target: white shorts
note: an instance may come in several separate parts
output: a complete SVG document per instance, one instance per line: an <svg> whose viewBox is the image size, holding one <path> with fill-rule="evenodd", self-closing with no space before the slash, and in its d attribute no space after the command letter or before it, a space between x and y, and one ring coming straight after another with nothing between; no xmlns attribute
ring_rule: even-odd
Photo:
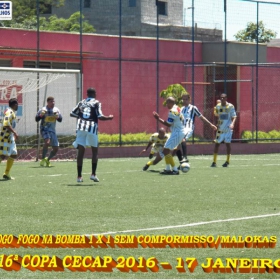
<svg viewBox="0 0 280 280"><path fill-rule="evenodd" d="M76 135L76 139L74 143L77 145L80 145L86 147L98 147L98 136L96 133L92 133L85 131L78 130Z"/></svg>
<svg viewBox="0 0 280 280"><path fill-rule="evenodd" d="M170 136L168 140L166 142L164 148L171 150L175 149L182 141L184 137L185 136L184 131L180 130L178 131L173 131Z"/></svg>
<svg viewBox="0 0 280 280"><path fill-rule="evenodd" d="M12 155L17 155L17 151L16 144L15 142L12 142L9 150L9 156Z"/></svg>
<svg viewBox="0 0 280 280"><path fill-rule="evenodd" d="M216 139L214 141L215 143L219 143L219 144L223 142L227 143L231 143L232 138L233 130L230 130L226 132L222 132L218 130L216 134Z"/></svg>
<svg viewBox="0 0 280 280"><path fill-rule="evenodd" d="M193 130L190 128L185 128L184 132L185 134L184 139L186 140L190 138L190 136L191 138L193 134Z"/></svg>

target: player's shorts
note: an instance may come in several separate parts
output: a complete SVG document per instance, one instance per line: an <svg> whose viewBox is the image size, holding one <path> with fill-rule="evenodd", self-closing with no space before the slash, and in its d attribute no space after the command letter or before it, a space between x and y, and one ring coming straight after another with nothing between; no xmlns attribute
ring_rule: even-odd
<svg viewBox="0 0 280 280"><path fill-rule="evenodd" d="M76 136L75 144L73 144L74 146L79 145L86 147L98 147L98 136L96 132L95 133L84 131L78 130Z"/></svg>
<svg viewBox="0 0 280 280"><path fill-rule="evenodd" d="M17 150L15 141L9 142L10 143L6 142L2 142L2 140L0 144L1 148L0 151L0 155L6 156L17 155Z"/></svg>
<svg viewBox="0 0 280 280"><path fill-rule="evenodd" d="M184 131L180 130L176 131L173 131L170 136L168 140L166 142L164 148L172 150L176 148L182 141L185 135Z"/></svg>
<svg viewBox="0 0 280 280"><path fill-rule="evenodd" d="M231 143L233 131L234 130L230 130L225 132L217 130L216 135L216 139L213 141L216 143L220 143L224 142L227 143Z"/></svg>
<svg viewBox="0 0 280 280"><path fill-rule="evenodd" d="M185 134L184 139L186 140L190 138L190 136L191 138L193 134L193 130L190 128L185 128L184 132Z"/></svg>
<svg viewBox="0 0 280 280"><path fill-rule="evenodd" d="M46 139L50 139L50 145L54 147L58 147L59 145L58 139L56 133L48 130L49 129L44 128L42 129L41 130L41 134L44 140Z"/></svg>
<svg viewBox="0 0 280 280"><path fill-rule="evenodd" d="M163 146L159 146L153 145L151 149L150 154L154 154L159 153L163 151Z"/></svg>

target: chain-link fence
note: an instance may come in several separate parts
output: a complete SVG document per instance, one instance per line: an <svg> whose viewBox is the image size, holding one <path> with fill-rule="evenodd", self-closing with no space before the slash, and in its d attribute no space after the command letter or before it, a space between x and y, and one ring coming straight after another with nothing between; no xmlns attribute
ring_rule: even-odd
<svg viewBox="0 0 280 280"><path fill-rule="evenodd" d="M2 20L1 34L4 39L0 51L0 66L10 67L70 69L80 69L82 74L81 85L83 97L87 88L93 85L97 90L97 97L102 103L104 115L113 114L115 119L111 122L99 122L100 133L117 135L114 142L119 145L128 144L123 135L147 132L149 134L158 130L159 125L153 117L152 112L157 110L162 118L166 118L167 110L162 105L163 101L158 94L170 84L180 83L190 92L193 102L205 117L214 122L213 108L220 94L225 91L228 95L228 100L236 107L238 119L233 137L235 141L246 141L279 140L280 122L278 92L280 88L279 75L280 52L277 47L277 39L267 44L262 44L257 40L251 43L230 44L239 30L245 29L248 22L258 23L262 20L267 29L271 29L280 35L280 26L278 18L280 10L280 4L275 1L233 0L216 1L178 0L105 0L101 1L65 0L64 6L51 8L47 14L37 14L37 21L42 17L49 18L52 14L58 17L69 18L75 11L84 14L79 33L43 31L43 25L37 25L34 30L10 29ZM203 122L196 120L195 134L192 141L212 141L215 133ZM92 33L83 33L82 28L86 21L93 25L96 31ZM132 136L129 142L139 144L144 142ZM6 97L1 94L1 103L5 102ZM251 32L261 35L256 29ZM67 116L69 112L62 112Z"/></svg>

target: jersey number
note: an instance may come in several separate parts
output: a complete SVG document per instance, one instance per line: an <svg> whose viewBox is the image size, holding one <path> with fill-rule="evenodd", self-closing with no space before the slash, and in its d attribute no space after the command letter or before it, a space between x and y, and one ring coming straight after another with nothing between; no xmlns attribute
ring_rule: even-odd
<svg viewBox="0 0 280 280"><path fill-rule="evenodd" d="M90 118L91 109L89 107L85 107L87 108L84 108L83 113L83 118L86 119Z"/></svg>

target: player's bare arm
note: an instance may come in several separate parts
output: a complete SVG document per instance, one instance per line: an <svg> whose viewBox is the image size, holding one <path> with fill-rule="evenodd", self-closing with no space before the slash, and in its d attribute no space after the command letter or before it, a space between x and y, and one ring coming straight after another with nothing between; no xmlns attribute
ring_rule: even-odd
<svg viewBox="0 0 280 280"><path fill-rule="evenodd" d="M153 111L154 118L164 125L168 127L169 127L172 125L170 124L164 120L160 118L158 113L154 111L154 113Z"/></svg>
<svg viewBox="0 0 280 280"><path fill-rule="evenodd" d="M138 154L140 155L148 150L148 149L153 143L150 141L145 149L144 149Z"/></svg>
<svg viewBox="0 0 280 280"><path fill-rule="evenodd" d="M13 126L5 126L6 128L7 129L12 133L14 134L15 140L18 138L18 134L17 133L12 127Z"/></svg>
<svg viewBox="0 0 280 280"><path fill-rule="evenodd" d="M213 124L206 118L202 115L201 115L200 119L209 124L213 130L217 130L217 127Z"/></svg>
<svg viewBox="0 0 280 280"><path fill-rule="evenodd" d="M111 120L113 119L113 115L108 115L110 116L103 116L99 117L99 120L104 120L102 121Z"/></svg>
<svg viewBox="0 0 280 280"><path fill-rule="evenodd" d="M232 121L229 127L231 129L233 129L235 124L236 118L237 117L234 117L233 116Z"/></svg>

